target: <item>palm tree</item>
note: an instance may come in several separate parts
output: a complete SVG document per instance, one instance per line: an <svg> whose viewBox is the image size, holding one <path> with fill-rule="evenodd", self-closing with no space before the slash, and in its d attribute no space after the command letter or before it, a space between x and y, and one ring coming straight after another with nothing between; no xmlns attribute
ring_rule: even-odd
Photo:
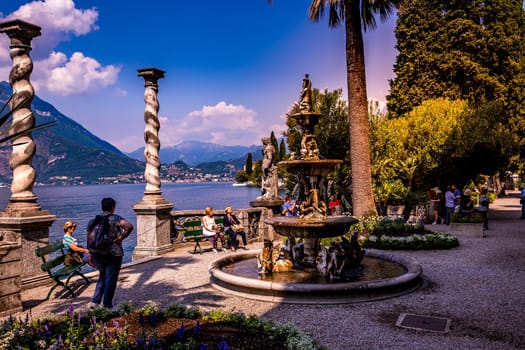
<svg viewBox="0 0 525 350"><path fill-rule="evenodd" d="M349 113L350 152L352 175L352 194L353 214L357 216L377 215L372 188L369 137L368 105L366 87L363 35L362 30L372 29L376 27L375 15L379 14L382 20L386 19L396 7L403 3L403 0L313 0L309 9L309 19L317 22L324 14L325 8L329 9L329 26L336 27L344 22L346 33L346 52Z"/></svg>

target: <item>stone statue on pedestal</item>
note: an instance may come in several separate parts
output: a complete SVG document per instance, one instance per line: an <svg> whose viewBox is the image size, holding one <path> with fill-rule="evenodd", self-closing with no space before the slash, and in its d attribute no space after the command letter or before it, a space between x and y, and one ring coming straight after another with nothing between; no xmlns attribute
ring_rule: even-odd
<svg viewBox="0 0 525 350"><path fill-rule="evenodd" d="M278 170L273 164L273 157L276 151L271 141L270 137L262 137L263 149L262 173L261 190L261 195L257 198L258 200L265 199L273 199L278 198Z"/></svg>

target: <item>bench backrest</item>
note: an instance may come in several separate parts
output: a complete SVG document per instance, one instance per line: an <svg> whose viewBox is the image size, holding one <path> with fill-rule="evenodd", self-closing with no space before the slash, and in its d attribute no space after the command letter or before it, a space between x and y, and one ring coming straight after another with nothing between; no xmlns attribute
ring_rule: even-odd
<svg viewBox="0 0 525 350"><path fill-rule="evenodd" d="M64 263L65 254L64 249L63 241L60 240L53 243L43 247L39 247L35 248L35 254L43 259L43 263L40 268L44 271L49 271L55 267L60 265ZM55 258L49 259L45 257L56 251L60 251L60 255Z"/></svg>
<svg viewBox="0 0 525 350"><path fill-rule="evenodd" d="M203 234L202 231L202 222L200 218L198 219L191 219L183 223L184 231L184 236L187 237L200 236ZM224 229L223 224L223 218L221 217L215 218L215 223L219 226L221 233Z"/></svg>

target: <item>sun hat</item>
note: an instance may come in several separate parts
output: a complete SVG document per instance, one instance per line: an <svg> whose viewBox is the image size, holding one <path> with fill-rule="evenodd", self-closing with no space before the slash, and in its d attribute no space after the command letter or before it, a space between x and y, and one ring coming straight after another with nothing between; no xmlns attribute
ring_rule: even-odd
<svg viewBox="0 0 525 350"><path fill-rule="evenodd" d="M231 206L227 206L224 210L226 213L231 212L229 213L233 212L233 210Z"/></svg>
<svg viewBox="0 0 525 350"><path fill-rule="evenodd" d="M466 189L464 192L464 195L468 195L467 196L471 195L472 191L470 189Z"/></svg>
<svg viewBox="0 0 525 350"><path fill-rule="evenodd" d="M437 187L433 187L431 190L437 193L441 193L441 192L440 188L436 186Z"/></svg>
<svg viewBox="0 0 525 350"><path fill-rule="evenodd" d="M73 221L66 221L63 226L64 232L68 230L71 227L76 227L76 223Z"/></svg>

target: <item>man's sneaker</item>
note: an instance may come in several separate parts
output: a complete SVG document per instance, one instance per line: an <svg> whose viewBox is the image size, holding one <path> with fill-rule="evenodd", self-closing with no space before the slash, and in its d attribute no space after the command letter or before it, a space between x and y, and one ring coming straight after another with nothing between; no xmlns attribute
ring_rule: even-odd
<svg viewBox="0 0 525 350"><path fill-rule="evenodd" d="M222 248L223 253L224 252L227 252L227 249L226 248Z"/></svg>
<svg viewBox="0 0 525 350"><path fill-rule="evenodd" d="M95 309L99 307L99 304L97 304L93 302L89 302L88 304L88 308L91 310Z"/></svg>
<svg viewBox="0 0 525 350"><path fill-rule="evenodd" d="M211 250L215 253L219 253L218 252L216 248L214 248Z"/></svg>

